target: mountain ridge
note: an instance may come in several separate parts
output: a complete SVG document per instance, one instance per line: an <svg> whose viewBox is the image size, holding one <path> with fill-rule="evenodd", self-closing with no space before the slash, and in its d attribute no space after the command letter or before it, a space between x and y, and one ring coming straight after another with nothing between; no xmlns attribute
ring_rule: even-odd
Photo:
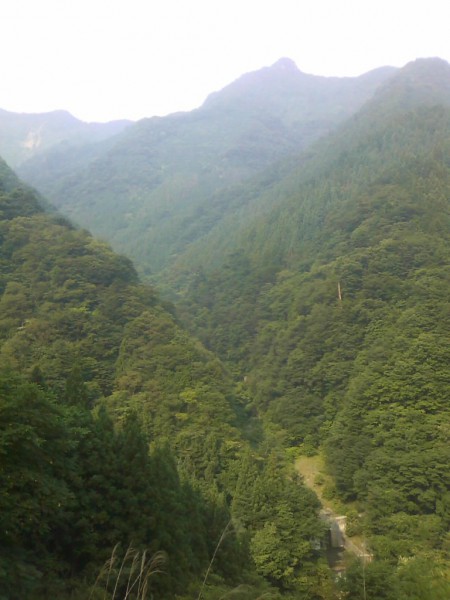
<svg viewBox="0 0 450 600"><path fill-rule="evenodd" d="M181 268L159 272L160 280L177 292L177 314L140 280L129 261L58 216L36 211L37 196L10 176L0 193L0 359L26 378L11 399L11 380L0 372L0 381L22 442L39 430L37 448L53 448L57 466L39 464L40 453L14 463L14 452L8 453L8 494L0 494L2 531L14 524L20 542L8 537L14 552L0 556L0 580L10 577L10 555L16 562L13 572L19 587L28 584L21 575L22 563L40 567L42 547L54 562L55 541L61 577L70 570L80 548L94 561L96 544L127 538L131 525L154 550L169 548L171 580L156 584L156 597L198 597L191 587L213 557L214 582L204 597L225 597L229 592L247 598L266 595L242 584L243 571L254 568L277 588L273 594L331 599L337 596L432 600L448 597L450 486L449 408L450 168L450 113L447 66L425 59L395 73L352 115L315 143L276 162L263 142L287 142L276 114L258 113L261 124L251 142L247 129L223 130L199 111L146 121L121 134L120 152L114 144L90 163L93 188L111 214L124 190L127 194L125 221L138 217L147 228L144 191L164 190L155 203L159 218L150 232L153 254L169 233L180 255L168 262ZM323 492L347 505L349 528L366 539L373 562L348 564L345 575L333 583L318 546L324 532L317 519L318 504L286 465L300 453L312 455L319 450L324 452L329 472ZM66 473L67 443L60 443L70 424L73 447L89 431L85 456L76 455L87 472ZM38 477L39 469L47 476L59 468L81 499L76 511L59 479ZM88 207L92 197L77 181L77 172L71 172L74 196ZM30 468L39 503L26 487L13 487ZM233 106L226 123L238 125L246 114ZM72 412L95 403L99 418ZM253 172L238 182L226 165ZM66 533L62 557L54 522ZM47 387L63 402L58 409L44 394ZM62 516L56 504L60 501L70 509ZM136 235L132 241L138 251L144 238ZM102 410L115 417L117 432ZM49 427L42 427L42 414L50 416ZM223 190L216 182L215 175L224 175ZM195 125L196 143L186 134ZM148 439L158 448L148 456ZM127 418L136 411L143 423ZM45 493L47 481L56 494ZM112 183L118 195L108 195Z"/></svg>
<svg viewBox="0 0 450 600"><path fill-rule="evenodd" d="M191 263L191 278L178 297L186 324L241 377L245 376L256 410L288 432L289 443L311 453L320 444L325 445L329 470L335 479L338 494L365 509L364 525L377 559L395 562L413 538L418 519L439 524L439 534L422 535L422 543L443 559L447 504L446 487L450 481L445 431L450 421L448 406L449 382L445 372L448 328L446 291L450 285L450 141L450 107L447 103L449 81L439 81L439 87L423 95L419 82L417 99L408 95L408 103L396 102L402 84L412 93L408 82L425 64L408 66L406 82L402 73L389 84L389 95L382 94L314 149L318 154L272 188L271 193L279 195L277 206L243 227L235 243L211 270ZM210 249L206 243L197 254L207 256ZM384 120L379 117L385 105Z"/></svg>
<svg viewBox="0 0 450 600"><path fill-rule="evenodd" d="M295 196L297 187L308 184L314 185L318 178L326 176L328 171L334 171L337 177L344 164L357 173L360 168L365 170L366 176L370 177L370 170L361 160L365 161L364 150L368 140L378 136L377 145L381 148L384 143L389 148L390 130L398 126L398 119L405 122L405 133L407 133L408 119L415 118L412 114L408 117L409 108L398 100L399 86L405 78L400 70L391 77L361 109L337 127L335 131L317 141L302 153L280 162L267 169L264 175L255 176L248 187L245 182L239 187L235 187L211 197L211 204L221 206L225 215L227 205L238 204L234 215L229 211L223 222L219 219L204 235L200 236L177 257L159 279L160 283L182 281L186 272L192 268L209 268L220 263L221 258L238 239L240 226L260 218L260 214L270 212L272 204L275 215L276 207L284 197ZM420 95L413 101L410 97L411 111L416 107L420 111L432 110L443 99L450 100L446 82L440 79L440 70L429 77L439 84L424 96ZM420 72L423 66L434 67L434 59L424 59L418 63ZM413 62L404 67L414 75L416 69ZM397 159L398 149L386 157L387 161ZM286 230L277 244L280 248L285 244ZM297 228L307 235L307 227L304 221ZM376 160L383 161L382 155L378 151ZM442 114L442 127L447 122ZM269 251L275 254L274 243ZM290 221L286 215L287 230ZM412 138L407 144L415 143ZM306 212L311 214L312 206ZM259 251L265 254L262 246ZM302 221L308 218L304 214ZM418 88L423 88L419 81ZM348 154L351 160L344 157ZM296 235L293 230L292 239ZM186 222L185 229L190 225Z"/></svg>
<svg viewBox="0 0 450 600"><path fill-rule="evenodd" d="M278 64L243 76L219 92L209 97L201 107L191 112L144 119L125 131L115 145L80 169L67 173L63 169L61 178L55 182L55 170L49 171L50 177L45 182L46 166L42 160L22 165L20 175L39 189L76 222L89 227L98 235L108 238L119 251L129 253L144 274L157 272L171 262L190 240L180 244L173 219L179 222L199 212L207 211L212 194L252 177L284 157L298 153L318 138L326 134L364 102L392 71L384 70L360 78L330 81L301 73L292 67L285 69ZM198 234L192 229L192 237Z"/></svg>
<svg viewBox="0 0 450 600"><path fill-rule="evenodd" d="M59 144L66 144L77 145L88 142L99 142L120 133L130 125L132 121L120 120L104 123L88 123L81 121L65 110L56 110L43 113L18 113L0 109L0 154L11 166L16 168L23 162L38 154Z"/></svg>

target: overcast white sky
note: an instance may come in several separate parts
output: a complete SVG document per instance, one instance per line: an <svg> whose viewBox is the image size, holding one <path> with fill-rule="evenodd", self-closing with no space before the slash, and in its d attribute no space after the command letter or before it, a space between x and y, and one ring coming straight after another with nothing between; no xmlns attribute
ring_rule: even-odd
<svg viewBox="0 0 450 600"><path fill-rule="evenodd" d="M209 93L223 87L243 73L269 65L284 56L291 57L302 71L319 75L355 76L382 65L402 66L417 57L438 56L450 61L450 2L445 0L209 0L0 0L0 108L19 112L41 112L61 108L86 121L105 121L117 118L135 119L195 108L200 105Z"/></svg>

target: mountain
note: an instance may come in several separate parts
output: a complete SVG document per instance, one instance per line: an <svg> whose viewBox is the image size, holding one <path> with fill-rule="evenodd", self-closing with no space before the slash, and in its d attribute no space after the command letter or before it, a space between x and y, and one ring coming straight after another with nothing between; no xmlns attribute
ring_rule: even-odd
<svg viewBox="0 0 450 600"><path fill-rule="evenodd" d="M54 212L45 212L36 193L25 185L0 161L0 589L0 597L33 600L45 598L129 597L130 576L157 598L197 598L200 593L216 598L242 587L246 597L264 594L280 599L279 589L295 589L299 575L304 589L320 588L331 574L320 565L320 555L309 542L324 533L318 517L319 502L297 477L275 437L265 436L258 420L247 411L247 400L220 361L181 327L171 306L161 301L153 289L140 283L131 262ZM272 546L277 565L266 555L267 542ZM286 552L284 539L289 539L291 548Z"/></svg>
<svg viewBox="0 0 450 600"><path fill-rule="evenodd" d="M120 133L129 126L131 122L124 120L115 121L107 123L86 123L77 119L67 112L62 110L39 114L15 113L0 109L0 154L12 167L16 168L25 161L57 146L62 151L68 148L102 141Z"/></svg>
<svg viewBox="0 0 450 600"><path fill-rule="evenodd" d="M173 556L169 574L155 585L165 597L174 593L179 585L200 577L206 568L213 538L230 517L221 499L206 498L187 481L195 478L196 487L213 485L205 471L220 457L221 466L215 466L216 486L235 457L226 444L238 447L242 440L237 424L237 404L230 379L218 361L180 328L169 308L161 303L152 289L141 285L130 262L55 214L46 214L36 197L0 162L0 388L1 510L0 595L10 598L64 597L69 572L73 578L92 576L92 584L116 544L135 544L134 549L163 550ZM183 460L184 479L177 473L173 451ZM149 439L156 449L148 457ZM142 426L131 414L139 415ZM206 422L209 434L203 436Z"/></svg>
<svg viewBox="0 0 450 600"><path fill-rule="evenodd" d="M275 162L306 147L313 141L329 132L340 122L356 111L395 70L388 68L379 69L357 78L327 78L304 74L288 59L282 59L270 67L245 75L219 92L212 94L199 109L166 117L146 119L129 128L110 149L83 168L74 168L71 173L67 173L68 160L60 160L65 166L57 178L55 169L48 170L45 156L21 166L20 175L35 186L68 216L112 243L115 248L133 258L142 273L156 273L165 267L199 237L205 234L222 215L213 208L215 194L266 170Z"/></svg>
<svg viewBox="0 0 450 600"><path fill-rule="evenodd" d="M169 185L156 166L181 175L183 198L172 193L160 198L159 234L151 238L159 280L176 294L177 308L161 301L152 288L141 284L130 262L56 214L49 215L39 207L39 198L0 163L0 361L0 453L2 457L0 508L0 583L5 597L73 597L74 587L98 571L115 541L137 540L138 549L165 550L171 558L167 573L151 583L154 598L288 597L333 600L338 597L430 600L449 597L450 429L448 362L450 258L450 65L438 59L421 59L387 75L355 110L308 140L285 134L302 130L300 115L294 116L296 101L284 104L295 84L305 90L313 82L286 59L267 69L246 76L212 97L196 112L140 122L120 135L88 168L70 174L78 198L90 199L86 172L92 173L96 194L112 214L110 223L102 212L105 229L124 208L119 203L135 183L135 205ZM315 486L347 516L348 535L356 534L372 560L349 560L341 577L334 581L320 547L327 527L317 519L319 503L291 468L299 452L306 458L319 452L325 457L327 473L316 478ZM263 105L288 127L269 129L273 148L260 137L250 153L243 152L254 105ZM224 106L238 107L226 117L234 125L222 130ZM142 243L135 230L124 228L137 247ZM222 188L217 184L222 167L228 174ZM79 596L90 596L85 583ZM118 189L112 204L111 183ZM184 185L191 173L192 190Z"/></svg>
<svg viewBox="0 0 450 600"><path fill-rule="evenodd" d="M171 272L171 283L181 280L179 300L185 323L244 380L256 411L288 432L290 444L310 454L322 446L336 487L328 492L356 506L358 527L365 534L379 564L385 567L385 594L393 593L407 575L402 560L418 566L432 556L444 574L448 568L448 546L450 463L448 436L450 422L448 364L448 291L450 287L450 66L437 58L413 62L397 73L346 123L306 152L263 192L274 197L274 207L249 224L247 219L239 232L228 230L234 241L219 261L222 246L211 237L200 242L184 264L184 272ZM423 598L445 597L449 586L440 580L443 592L423 591ZM213 265L203 258L213 253L217 256ZM254 184L248 195L263 187Z"/></svg>
<svg viewBox="0 0 450 600"><path fill-rule="evenodd" d="M413 136L426 136L428 124L426 112L447 106L449 96L447 88L448 64L440 59L420 59L404 67L395 77L390 78L361 109L329 135L324 137L304 151L266 169L264 173L212 197L208 217L217 213L222 217L212 220L213 225L176 257L171 266L161 279L162 284L166 279L179 284L183 280L186 272L219 264L225 254L245 245L247 236L254 240L256 228L265 227L265 233L259 237L259 247L252 249L269 264L283 255L290 254L301 237L308 239L317 231L317 221L325 217L325 212L316 201L316 190L322 182L332 178L337 191L330 190L327 203L334 197L338 198L337 190L342 186L342 177L348 175L347 169L351 168L351 179L365 183L373 177L373 164L377 170L398 160L402 154L415 152L421 142ZM276 228L270 224L278 219L284 223ZM410 131L410 121L414 119L415 112L423 112L416 118ZM302 203L296 207L297 197L303 192ZM434 143L434 138L429 135L426 143ZM432 134L438 125L430 124ZM205 216L198 213L197 222ZM277 213L281 210L285 211L282 217ZM190 226L196 226L193 218ZM252 223L256 226L247 229Z"/></svg>

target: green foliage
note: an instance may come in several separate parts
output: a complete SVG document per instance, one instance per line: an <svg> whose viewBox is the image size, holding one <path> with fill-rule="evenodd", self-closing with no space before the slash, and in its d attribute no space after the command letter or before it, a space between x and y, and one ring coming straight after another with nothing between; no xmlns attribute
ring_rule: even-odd
<svg viewBox="0 0 450 600"><path fill-rule="evenodd" d="M64 513L72 503L72 493L63 475L73 469L72 452L73 441L61 410L50 396L33 384L29 384L12 375L4 375L0 381L0 452L1 460L0 483L0 516L1 546L0 587L5 593L20 596L19 590L30 590L36 583L48 558L42 551L52 538L54 530L58 527Z"/></svg>
<svg viewBox="0 0 450 600"><path fill-rule="evenodd" d="M117 429L102 409L96 419L82 406L58 404L52 393L13 374L4 373L0 381L0 452L2 468L0 474L0 529L1 533L0 590L9 598L37 598L66 593L64 581L68 576L94 578L118 543L123 552L130 544L152 556L162 551L168 557L163 573L151 580L151 589L162 598L179 593L189 581L198 581L207 566L211 550L209 546L229 514L225 505L217 499L207 499L188 482L180 479L170 450L166 447L148 454L148 443L135 414L130 414ZM237 537L229 538L215 564L215 571L231 583L242 567L245 556Z"/></svg>
<svg viewBox="0 0 450 600"><path fill-rule="evenodd" d="M272 450L268 456L258 458L247 451L239 468L239 476L232 504L233 513L240 523L246 525L250 538L250 550L258 572L274 584L285 590L302 590L311 586L312 579L306 583L305 576L309 568L312 573L316 571L316 557L313 550L312 541L321 538L324 532L317 516L319 503L313 493L306 489L297 478L279 450Z"/></svg>
<svg viewBox="0 0 450 600"><path fill-rule="evenodd" d="M16 187L4 164L0 198L0 360L11 369L2 376L0 409L1 505L0 525L4 536L0 580L10 596L20 592L20 598L65 597L70 583L97 573L115 545L168 554L168 570L150 585L156 597L195 596L194 587L207 597L235 592L245 598L249 590L238 586L245 579L261 590L261 576L284 593L302 597L333 598L334 590L314 548L324 532L317 515L319 503L288 467L285 445L312 453L322 444L339 498L354 501L364 517L349 524L363 527L375 559L371 563L350 565L338 592L352 598L443 598L448 595L449 447L448 309L450 226L450 105L448 65L433 61L408 66L351 120L300 158L273 168L249 185L216 193L210 207L204 203L218 187L223 167L226 182L242 180L273 160L275 154L252 156L265 128L234 156L234 129L221 140L219 128L211 151L209 118L220 104L212 98L196 113L140 123L96 168L93 188L99 203L108 205L111 221L99 215L107 228L124 209L106 187L111 183L120 196L143 170L143 194L136 186L128 215L152 238L151 253L162 239L151 231L181 206L180 218L192 225L178 245L179 222L160 228L161 237L172 231L154 264L167 264L168 256L210 232L167 273L166 284L179 290L182 318L209 349L183 331L170 306L162 304L151 289L140 284L130 262L56 216L45 215L32 191ZM188 134L192 124L198 137L194 150ZM144 208L150 196L153 214L147 219ZM266 124L271 138L279 125ZM227 155L219 169L216 153ZM265 427L253 427L262 414ZM239 379L238 393L229 373ZM111 165L121 165L111 178Z"/></svg>
<svg viewBox="0 0 450 600"><path fill-rule="evenodd" d="M245 487L240 473L241 455L247 445L238 428L246 418L244 393L238 399L231 379L218 359L184 331L151 289L140 284L130 262L56 216L45 214L34 195L25 189L6 190L0 196L4 209L1 230L0 358L9 368L0 381L1 531L0 593L9 598L82 597L102 569L114 550L121 557L131 545L136 556L167 556L162 573L149 579L150 592L157 597L174 597L189 588L195 598L210 563L212 578L205 589L244 585L245 593L265 586L255 570L244 522L256 534L271 503L281 516L270 516L278 528L274 541L279 545L294 531L300 543L291 572L297 576L305 558L311 559L309 539L317 527L316 504L285 471L256 469L257 499L245 517ZM126 572L117 576L118 594L126 584ZM297 528L293 517L301 514L306 520L305 528ZM237 519L230 513L229 503L235 504Z"/></svg>
<svg viewBox="0 0 450 600"><path fill-rule="evenodd" d="M132 543L136 551L165 552L168 557L167 567L152 585L153 593L168 598L200 580L212 555L212 545L230 516L225 497L234 485L233 467L243 442L236 425L238 408L231 381L220 362L183 331L149 287L141 286L129 261L112 253L110 249L57 217L44 213L32 193L24 189L9 190L6 184L0 198L5 209L0 226L1 243L0 352L2 364L10 367L0 381L1 456L0 487L2 545L0 571L0 593L12 598L66 597L84 579L93 581L117 543L123 549ZM214 572L229 583L235 581L249 559L246 547L235 534L223 546L214 564ZM176 451L183 475L179 474L172 451ZM149 455L149 439L156 448Z"/></svg>
<svg viewBox="0 0 450 600"><path fill-rule="evenodd" d="M449 67L440 61L412 64L375 97L356 117L304 155L298 165L271 185L268 192L274 200L274 209L233 233L234 249L225 255L221 265L182 275L180 297L184 320L209 348L217 352L244 381L255 408L287 432L287 443L312 450L320 444L325 446L328 465L341 499L356 500L365 513L364 524L375 555L385 561L396 580L400 556L412 560L427 552L443 552L448 522L449 453L448 304L450 248L450 177L449 148L450 122ZM280 574L276 561L277 546L268 540L276 527L268 522L257 536L255 549L267 560L259 566ZM385 590L376 591L382 597L395 597L395 586L386 574ZM209 256L212 241L195 250Z"/></svg>
<svg viewBox="0 0 450 600"><path fill-rule="evenodd" d="M36 214L28 214L29 192L13 191L3 196L17 212L0 223L1 242L0 256L5 265L1 277L0 311L1 361L17 370L30 373L38 365L42 379L68 403L91 407L100 400L120 417L130 408L139 412L152 439L168 439L197 477L206 477L207 470L222 471L234 457L240 446L240 435L235 424L237 408L232 383L219 361L183 331L149 287L141 286L129 261L116 255L105 245L92 239L86 232L77 230L37 209ZM208 457L204 443L215 446ZM205 426L210 430L210 438L204 436ZM194 463L196 454L203 465ZM198 437L198 446L190 442ZM220 473L213 472L213 479Z"/></svg>
<svg viewBox="0 0 450 600"><path fill-rule="evenodd" d="M358 561L353 562L348 568L344 577L339 583L340 592L346 597L363 600L371 598L391 600L445 600L450 590L450 582L442 562L439 556L429 555L410 559L402 559L397 569L384 561L377 561L364 565Z"/></svg>

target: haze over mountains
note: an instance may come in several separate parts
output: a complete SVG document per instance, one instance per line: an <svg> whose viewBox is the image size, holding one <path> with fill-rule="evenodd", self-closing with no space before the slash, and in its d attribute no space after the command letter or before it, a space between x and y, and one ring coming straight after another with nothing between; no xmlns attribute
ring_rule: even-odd
<svg viewBox="0 0 450 600"><path fill-rule="evenodd" d="M128 126L131 122L124 120L107 123L85 123L77 119L66 111L62 110L39 114L14 113L0 109L0 155L13 167L17 167L26 160L55 146L62 145L61 150L67 150L67 146L82 145L88 142L92 143L99 142L119 133Z"/></svg>
<svg viewBox="0 0 450 600"><path fill-rule="evenodd" d="M131 127L115 143L79 170L79 154L65 153L55 148L18 167L18 172L75 221L110 241L117 250L127 253L145 271L155 272L166 266L172 258L209 229L222 216L210 212L211 196L255 175L282 158L305 148L356 111L394 70L389 68L379 69L358 78L326 78L303 74L290 59L282 59L270 67L245 75L221 91L211 95L201 108L191 112L144 120Z"/></svg>
<svg viewBox="0 0 450 600"><path fill-rule="evenodd" d="M450 65L438 58L417 60L400 69L382 68L357 78L321 78L301 73L289 58L243 77L208 98L198 110L103 129L101 138L87 129L81 138L55 134L56 142L17 163L17 170L64 214L109 241L172 298L174 305L162 301L155 290L141 283L130 262L56 214L48 215L39 205L39 198L0 163L0 357L10 370L0 375L8 411L0 411L1 423L13 423L20 443L0 432L0 448L6 448L8 494L2 496L2 530L9 531L0 568L0 583L34 600L48 596L42 577L65 598L100 567L117 540L126 545L130 540L173 557L165 575L151 584L155 598L195 598L213 557L212 576L200 595L215 600L230 594L248 600L267 594L274 598L334 600L340 597L397 600L445 600L450 594L450 379L449 375L450 205ZM324 558L324 526L318 518L319 502L291 470L294 456L320 452L328 465L323 492L348 518L348 533L365 539L373 559L370 564L349 560L344 575L336 581ZM49 417L50 426L38 439L40 406ZM64 456L66 461L40 460L39 443L49 457ZM33 503L32 478L44 481ZM28 466L26 449L32 445L38 458ZM55 502L46 494L47 484L55 491ZM24 128L9 137L22 141ZM31 410L24 421L24 397Z"/></svg>

